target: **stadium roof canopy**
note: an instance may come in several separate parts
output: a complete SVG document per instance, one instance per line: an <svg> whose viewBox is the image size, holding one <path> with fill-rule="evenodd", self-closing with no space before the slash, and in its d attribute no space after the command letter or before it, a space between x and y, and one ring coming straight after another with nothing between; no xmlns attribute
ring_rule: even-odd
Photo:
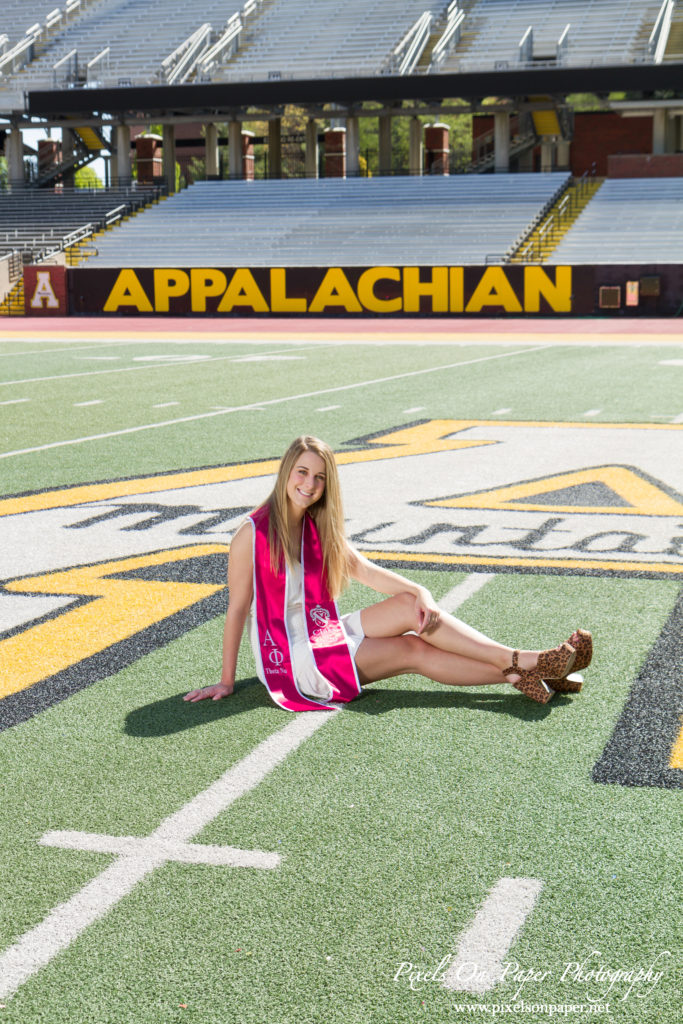
<svg viewBox="0 0 683 1024"><path fill-rule="evenodd" d="M448 100L465 100L476 106L486 97L513 98L544 95L561 96L581 92L604 94L616 91L638 94L644 99L656 99L661 92L683 97L683 63L525 69L422 75L389 75L345 78L243 82L33 91L28 93L25 115L54 122L79 116L91 120L122 120L129 121L188 116L199 117L244 117L247 110L280 110L286 104L297 104L317 111L331 103L342 109L366 102L378 102L388 108L400 108L405 101L437 107Z"/></svg>

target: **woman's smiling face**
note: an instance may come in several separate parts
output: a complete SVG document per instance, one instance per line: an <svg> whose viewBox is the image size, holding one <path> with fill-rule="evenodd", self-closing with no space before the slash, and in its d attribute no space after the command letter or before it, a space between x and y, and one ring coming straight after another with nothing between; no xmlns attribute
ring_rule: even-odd
<svg viewBox="0 0 683 1024"><path fill-rule="evenodd" d="M325 464L322 458L312 451L305 451L297 459L287 482L287 496L294 509L303 513L322 497L324 492L326 479Z"/></svg>

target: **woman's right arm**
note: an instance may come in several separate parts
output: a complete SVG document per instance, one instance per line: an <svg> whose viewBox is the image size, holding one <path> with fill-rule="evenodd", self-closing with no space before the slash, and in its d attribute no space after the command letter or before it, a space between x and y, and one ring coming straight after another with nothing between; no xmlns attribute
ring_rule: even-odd
<svg viewBox="0 0 683 1024"><path fill-rule="evenodd" d="M252 554L252 526L247 522L242 525L232 539L228 563L228 579L229 601L224 630L222 667L220 683L189 692L184 698L185 701L195 702L209 698L217 700L232 693L234 689L236 666L240 643L247 615L251 606L253 589Z"/></svg>

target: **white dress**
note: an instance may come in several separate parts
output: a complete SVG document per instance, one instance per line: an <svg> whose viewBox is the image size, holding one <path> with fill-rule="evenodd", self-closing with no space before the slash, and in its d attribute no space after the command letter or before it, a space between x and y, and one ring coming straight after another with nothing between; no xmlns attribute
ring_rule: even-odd
<svg viewBox="0 0 683 1024"><path fill-rule="evenodd" d="M330 701L333 696L331 686L317 669L309 642L305 623L302 592L302 569L300 563L296 563L292 572L287 566L287 586L288 600L286 612L286 623L291 642L292 666L298 686L302 693L319 700ZM355 659L356 653L365 635L362 628L360 611L356 611L341 617L340 621L346 635L351 656ZM265 684L261 663L257 629L254 597L248 620L248 633L257 668L258 678Z"/></svg>

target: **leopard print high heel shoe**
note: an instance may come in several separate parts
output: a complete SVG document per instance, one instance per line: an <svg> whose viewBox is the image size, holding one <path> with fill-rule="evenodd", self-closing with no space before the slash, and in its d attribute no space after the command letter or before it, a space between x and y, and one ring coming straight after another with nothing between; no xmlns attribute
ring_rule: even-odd
<svg viewBox="0 0 683 1024"><path fill-rule="evenodd" d="M542 704L547 703L552 697L554 692L545 682L536 669L528 670L521 669L518 664L519 650L514 650L512 657L512 665L506 669L502 670L502 674L506 676L513 675L518 675L519 679L511 684L531 699Z"/></svg>
<svg viewBox="0 0 683 1024"><path fill-rule="evenodd" d="M593 648L592 641L592 636L589 631L578 629L570 636L568 643L576 650L576 656L572 668L572 672L579 672L588 666L592 659ZM577 693L581 691L584 679L573 677L568 674L562 678L552 680L552 687L556 692L565 693Z"/></svg>
<svg viewBox="0 0 683 1024"><path fill-rule="evenodd" d="M555 691L554 686L555 678L560 679L566 676L571 670L575 661L575 648L570 644L566 642L553 649L540 652L535 669L524 670L519 667L518 660L520 652L516 649L513 653L511 666L503 671L503 676L517 675L521 678L511 684L534 701L545 704L551 699ZM551 681L549 686L545 679Z"/></svg>

